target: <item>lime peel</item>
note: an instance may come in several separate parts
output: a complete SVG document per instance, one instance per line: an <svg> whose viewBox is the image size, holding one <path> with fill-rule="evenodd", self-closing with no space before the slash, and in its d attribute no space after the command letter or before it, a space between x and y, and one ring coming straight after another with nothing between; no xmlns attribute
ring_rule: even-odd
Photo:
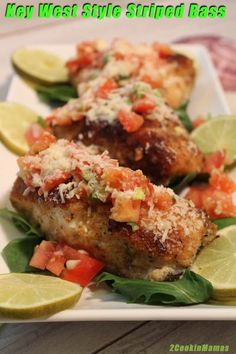
<svg viewBox="0 0 236 354"><path fill-rule="evenodd" d="M54 277L49 276L23 273L11 273L0 275L0 286L1 290L0 297L0 316L18 319L29 319L49 316L55 313L66 309L76 304L80 297L82 292L82 287L76 284Z"/></svg>
<svg viewBox="0 0 236 354"><path fill-rule="evenodd" d="M222 116L209 120L205 123L201 125L192 132L191 136L193 140L197 145L202 152L206 154L213 153L220 150L224 150L226 153L226 158L225 165L231 165L236 159L236 139L235 141L236 133L236 116Z"/></svg>
<svg viewBox="0 0 236 354"><path fill-rule="evenodd" d="M220 301L236 300L236 224L223 229L218 232L219 237L214 240L199 253L191 269L205 278L212 283L214 289L213 294L213 298Z"/></svg>
<svg viewBox="0 0 236 354"><path fill-rule="evenodd" d="M17 103L9 102L0 102L0 138L5 145L11 150L17 154L20 155L26 154L29 148L25 137L25 133L32 123L37 122L38 114L26 107Z"/></svg>

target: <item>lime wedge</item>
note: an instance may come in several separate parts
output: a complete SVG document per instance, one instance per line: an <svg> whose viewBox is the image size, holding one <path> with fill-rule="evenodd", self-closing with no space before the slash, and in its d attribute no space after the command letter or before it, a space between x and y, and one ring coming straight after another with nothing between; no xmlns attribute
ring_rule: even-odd
<svg viewBox="0 0 236 354"><path fill-rule="evenodd" d="M197 145L202 152L206 154L213 153L220 150L224 149L226 152L226 165L232 164L236 159L236 116L223 116L216 118L212 119L197 128L192 132L191 136L193 140Z"/></svg>
<svg viewBox="0 0 236 354"><path fill-rule="evenodd" d="M15 318L26 319L49 316L55 313L63 310L75 304L79 299L83 289L78 285L55 277L32 274L10 273L0 275L0 316Z"/></svg>
<svg viewBox="0 0 236 354"><path fill-rule="evenodd" d="M37 121L38 114L34 112L28 108L19 104L14 103L10 102L0 102L0 138L6 145L10 149L17 154L22 155L26 153L29 148L25 136L26 131L32 123Z"/></svg>
<svg viewBox="0 0 236 354"><path fill-rule="evenodd" d="M236 224L223 229L218 232L219 237L201 251L197 257L195 262L192 267L193 271L199 274L211 282L214 288L213 295L215 299L227 302L231 300L236 300Z"/></svg>
<svg viewBox="0 0 236 354"><path fill-rule="evenodd" d="M51 53L45 51L33 49L27 49L23 48L15 51L12 56L12 62L15 69L19 74L30 80L46 85L58 84L68 82L68 72L64 61L59 57Z"/></svg>

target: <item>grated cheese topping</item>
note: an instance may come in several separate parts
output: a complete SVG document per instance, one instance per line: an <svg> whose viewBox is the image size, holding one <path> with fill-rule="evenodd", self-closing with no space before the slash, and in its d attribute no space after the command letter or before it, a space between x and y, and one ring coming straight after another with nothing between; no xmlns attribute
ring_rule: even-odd
<svg viewBox="0 0 236 354"><path fill-rule="evenodd" d="M103 78L91 81L87 83L85 92L80 94L80 98L71 100L64 106L55 110L50 118L52 125L66 125L70 124L74 121L76 121L82 117L86 117L86 120L91 121L97 121L99 120L106 121L110 124L115 124L118 120L119 111L132 112L133 110L133 101L143 98L151 100L155 106L150 113L142 114L144 119L157 120L163 125L163 128L167 127L169 120L173 121L181 127L182 126L175 112L167 105L165 103L158 90L153 90L149 84L142 82L127 83L124 85L115 89L108 93L106 98L95 97L99 88L104 84L105 80ZM186 135L186 131L183 128L179 133L179 135Z"/></svg>
<svg viewBox="0 0 236 354"><path fill-rule="evenodd" d="M146 178L140 170L135 171L119 166L116 160L112 160L106 152L100 155L95 154L83 146L61 139L36 155L30 155L19 158L20 175L26 185L27 194L36 191L44 198L62 203L69 199L75 198L79 199L86 196L89 202L108 203L110 207L110 218L118 222L126 222L135 226L133 232L140 230L153 233L153 241L165 244L176 233L181 233L185 237L190 237L192 233L200 231L204 225L204 218L200 217L201 213L195 208L192 203L175 195L172 190L161 186L155 186Z"/></svg>

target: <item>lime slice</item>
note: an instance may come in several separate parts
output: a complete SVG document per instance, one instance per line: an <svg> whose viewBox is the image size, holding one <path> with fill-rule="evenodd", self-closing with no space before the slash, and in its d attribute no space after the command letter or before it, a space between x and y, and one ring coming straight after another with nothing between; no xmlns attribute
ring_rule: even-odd
<svg viewBox="0 0 236 354"><path fill-rule="evenodd" d="M26 131L32 123L37 121L38 114L32 111L28 108L19 104L14 103L10 102L0 102L0 138L6 145L9 148L14 152L20 155L25 154L29 148L25 136Z"/></svg>
<svg viewBox="0 0 236 354"><path fill-rule="evenodd" d="M40 50L32 49L18 49L13 53L12 58L12 62L15 69L19 74L30 80L46 85L56 84L68 82L68 72L65 63L62 59L55 55L51 53Z"/></svg>
<svg viewBox="0 0 236 354"><path fill-rule="evenodd" d="M213 153L220 150L224 149L226 152L226 165L232 164L236 159L236 116L223 116L213 119L212 119L197 128L192 132L191 136L193 140L197 145L202 152L206 154Z"/></svg>
<svg viewBox="0 0 236 354"><path fill-rule="evenodd" d="M0 275L0 315L15 318L25 319L49 316L55 313L63 310L75 304L79 299L83 289L78 285L55 277L32 274L11 273L9 274L4 274Z"/></svg>
<svg viewBox="0 0 236 354"><path fill-rule="evenodd" d="M223 229L218 232L219 237L201 251L192 267L193 271L199 274L211 282L214 288L213 295L214 299L222 300L227 302L231 299L232 300L236 300L236 224Z"/></svg>

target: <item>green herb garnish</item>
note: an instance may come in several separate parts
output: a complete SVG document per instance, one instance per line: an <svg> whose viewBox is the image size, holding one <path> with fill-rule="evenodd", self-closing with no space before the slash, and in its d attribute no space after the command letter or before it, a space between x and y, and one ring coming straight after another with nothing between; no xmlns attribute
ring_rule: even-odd
<svg viewBox="0 0 236 354"><path fill-rule="evenodd" d="M188 132L191 132L193 130L193 126L191 121L187 113L187 109L188 105L189 102L187 102L184 104L176 110L176 112L180 120Z"/></svg>
<svg viewBox="0 0 236 354"><path fill-rule="evenodd" d="M227 227L232 225L236 225L236 218L234 217L230 217L228 218L217 219L213 220L213 222L216 226L217 225L218 230L220 230Z"/></svg>
<svg viewBox="0 0 236 354"><path fill-rule="evenodd" d="M210 282L199 275L189 270L188 269L180 279L172 282L160 282L144 280L137 280L122 278L106 272L102 273L98 279L98 283L105 282L116 292L122 295L131 303L140 303L152 305L167 305L176 306L197 304L206 302L211 297L213 290L212 284Z"/></svg>
<svg viewBox="0 0 236 354"><path fill-rule="evenodd" d="M38 86L36 90L41 100L47 103L54 105L60 105L66 103L71 99L73 98L77 98L78 96L76 89L71 85L56 85L52 86Z"/></svg>
<svg viewBox="0 0 236 354"><path fill-rule="evenodd" d="M40 116L38 116L37 120L37 124L41 126L43 129L47 129L48 127L48 126L45 120Z"/></svg>
<svg viewBox="0 0 236 354"><path fill-rule="evenodd" d="M35 268L29 266L29 263L33 255L35 246L41 243L41 239L37 237L24 237L26 238L21 238L10 241L6 247L2 251L2 255L8 267L11 272L19 273L30 272L38 272Z"/></svg>
<svg viewBox="0 0 236 354"><path fill-rule="evenodd" d="M104 56L103 60L103 64L106 65L109 61L109 56L107 55L105 56Z"/></svg>
<svg viewBox="0 0 236 354"><path fill-rule="evenodd" d="M208 173L201 173L197 174L196 172L193 172L183 177L179 177L175 178L169 183L168 187L172 189L178 194L186 187L195 183L200 183L200 184L209 182L208 181L210 176Z"/></svg>
<svg viewBox="0 0 236 354"><path fill-rule="evenodd" d="M139 228L139 227L136 223L132 222L128 222L127 225L128 225L132 228L132 232L134 232L138 230Z"/></svg>
<svg viewBox="0 0 236 354"><path fill-rule="evenodd" d="M131 76L129 75L124 75L120 74L118 77L119 80L126 80Z"/></svg>
<svg viewBox="0 0 236 354"><path fill-rule="evenodd" d="M20 231L24 233L25 237L23 238L15 239L9 242L7 246L2 250L2 255L10 271L19 273L24 272L37 272L37 270L29 266L29 262L33 255L35 246L41 243L42 239L42 235L36 227L32 225L22 216L14 212L7 209L0 209L0 216L11 220L14 224Z"/></svg>
<svg viewBox="0 0 236 354"><path fill-rule="evenodd" d="M31 237L35 237L42 238L42 236L39 230L34 226L27 221L24 217L17 213L12 211L5 208L4 209L0 209L0 217L3 217L12 220L13 224L22 232L27 236Z"/></svg>

